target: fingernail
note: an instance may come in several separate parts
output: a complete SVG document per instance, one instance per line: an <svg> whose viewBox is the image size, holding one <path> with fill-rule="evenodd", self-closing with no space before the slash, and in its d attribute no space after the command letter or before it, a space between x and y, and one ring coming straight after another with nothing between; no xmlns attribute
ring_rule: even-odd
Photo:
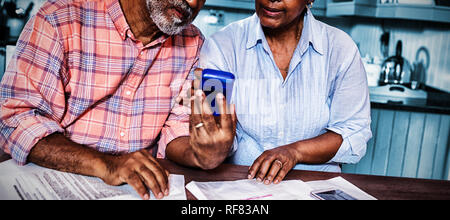
<svg viewBox="0 0 450 220"><path fill-rule="evenodd" d="M167 188L164 192L164 193L167 197L169 194L169 190Z"/></svg>
<svg viewBox="0 0 450 220"><path fill-rule="evenodd" d="M159 199L163 198L163 194L160 192L157 197Z"/></svg>
<svg viewBox="0 0 450 220"><path fill-rule="evenodd" d="M277 183L279 182L277 178L274 182L274 184L279 184Z"/></svg>
<svg viewBox="0 0 450 220"><path fill-rule="evenodd" d="M250 173L248 176L248 179L252 179L252 175Z"/></svg>
<svg viewBox="0 0 450 220"><path fill-rule="evenodd" d="M258 177L257 180L258 182L262 182L262 179Z"/></svg>
<svg viewBox="0 0 450 220"><path fill-rule="evenodd" d="M269 183L270 185L270 181L269 180L265 180L264 184L268 185Z"/></svg>
<svg viewBox="0 0 450 220"><path fill-rule="evenodd" d="M196 96L202 97L203 93L202 90L197 90L195 93Z"/></svg>
<svg viewBox="0 0 450 220"><path fill-rule="evenodd" d="M145 194L143 198L144 200L148 200L149 199L149 195L147 194Z"/></svg>
<svg viewBox="0 0 450 220"><path fill-rule="evenodd" d="M218 99L224 99L224 95L222 93L218 93L216 97Z"/></svg>

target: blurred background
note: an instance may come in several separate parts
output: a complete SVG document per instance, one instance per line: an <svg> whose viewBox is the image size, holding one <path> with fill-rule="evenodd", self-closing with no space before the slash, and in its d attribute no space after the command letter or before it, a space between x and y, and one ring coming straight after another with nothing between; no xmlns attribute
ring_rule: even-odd
<svg viewBox="0 0 450 220"><path fill-rule="evenodd" d="M372 108L372 127L373 137L369 143L366 155L357 165L343 165L343 172L367 174L450 180L449 168L450 164L449 136L450 118L450 0L316 0L311 11L317 19L338 28L349 34L358 46L367 72ZM0 79L10 58L14 52L17 39L26 21L37 12L45 0L0 0L1 9L0 14ZM254 0L208 0L194 23L207 37L232 22L251 16L254 12Z"/></svg>

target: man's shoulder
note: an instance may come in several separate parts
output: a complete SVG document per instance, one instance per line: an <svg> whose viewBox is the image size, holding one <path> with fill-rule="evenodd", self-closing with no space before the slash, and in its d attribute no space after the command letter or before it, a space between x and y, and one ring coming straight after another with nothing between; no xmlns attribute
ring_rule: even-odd
<svg viewBox="0 0 450 220"><path fill-rule="evenodd" d="M191 24L184 28L180 34L178 34L179 36L184 37L191 37L204 39L204 37L202 33L199 28L192 24Z"/></svg>
<svg viewBox="0 0 450 220"><path fill-rule="evenodd" d="M178 34L174 35L175 42L179 42L175 44L183 47L192 47L190 46L196 47L200 47L202 46L205 39L202 33L195 25L191 24L185 28Z"/></svg>
<svg viewBox="0 0 450 220"><path fill-rule="evenodd" d="M105 0L47 0L42 6L39 10L38 14L45 16L52 15L58 15L54 17L60 18L63 17L69 17L74 15L73 11L78 11L83 8L87 9L92 8L97 8L97 12L105 8Z"/></svg>

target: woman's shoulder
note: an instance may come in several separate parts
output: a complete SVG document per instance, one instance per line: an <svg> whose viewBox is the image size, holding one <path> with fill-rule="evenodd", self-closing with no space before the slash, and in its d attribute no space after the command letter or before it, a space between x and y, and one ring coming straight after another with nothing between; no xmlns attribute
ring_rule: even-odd
<svg viewBox="0 0 450 220"><path fill-rule="evenodd" d="M353 51L358 49L356 43L355 43L350 35L344 31L338 28L317 20L316 24L321 27L320 28L322 31L323 40L322 38L323 43L329 47L328 49L329 51L342 52L346 52Z"/></svg>
<svg viewBox="0 0 450 220"><path fill-rule="evenodd" d="M210 36L210 38L215 39L221 39L226 38L229 40L241 40L246 39L248 35L252 28L255 28L255 19L257 19L256 15L255 14L251 16L237 21L235 21L227 25L215 33Z"/></svg>

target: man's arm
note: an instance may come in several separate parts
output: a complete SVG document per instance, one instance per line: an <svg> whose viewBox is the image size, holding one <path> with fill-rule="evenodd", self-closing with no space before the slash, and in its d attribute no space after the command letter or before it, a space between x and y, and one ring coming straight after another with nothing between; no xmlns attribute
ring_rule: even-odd
<svg viewBox="0 0 450 220"><path fill-rule="evenodd" d="M199 161L197 156L190 145L190 138L185 136L184 137L180 137L175 139L168 144L166 150L166 154L167 158L177 163L185 166L194 167L199 167L201 168L202 166Z"/></svg>
<svg viewBox="0 0 450 220"><path fill-rule="evenodd" d="M168 195L168 172L158 164L158 163L145 149L134 153L117 156L105 154L85 146L76 143L70 140L60 133L55 133L40 140L33 148L28 156L28 161L44 167L61 171L91 176L99 177L106 183L112 185L119 185L125 183L130 184L139 194L144 199L150 199L147 188L152 190L156 198L161 198Z"/></svg>

